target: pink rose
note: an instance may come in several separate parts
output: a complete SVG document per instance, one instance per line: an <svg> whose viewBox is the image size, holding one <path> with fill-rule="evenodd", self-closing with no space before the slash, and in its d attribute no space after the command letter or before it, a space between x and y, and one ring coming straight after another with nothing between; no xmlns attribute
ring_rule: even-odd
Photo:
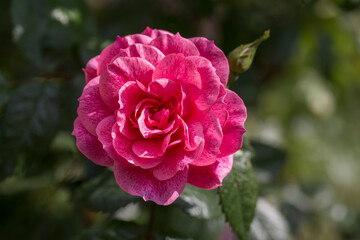
<svg viewBox="0 0 360 240"><path fill-rule="evenodd" d="M84 70L87 83L79 100L78 117L75 121L73 133L80 151L96 164L104 166L113 166L117 183L123 190L133 195L142 196L145 201L150 200L162 205L171 204L181 193L187 183L206 189L212 189L222 185L222 181L232 168L233 153L241 147L246 115L246 109L242 100L233 92L225 88L228 80L229 67L226 56L213 42L201 37L187 39L166 31L147 28L144 32L124 37L117 37L116 41L102 51L101 54L91 59Z"/></svg>

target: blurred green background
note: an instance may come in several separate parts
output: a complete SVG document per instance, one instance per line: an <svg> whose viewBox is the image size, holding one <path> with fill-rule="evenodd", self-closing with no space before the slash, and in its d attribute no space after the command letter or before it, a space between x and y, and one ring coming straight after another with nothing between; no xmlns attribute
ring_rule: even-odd
<svg viewBox="0 0 360 240"><path fill-rule="evenodd" d="M253 224L262 224L264 230L251 233L251 239L283 239L316 240L360 239L360 86L360 0L197 0L86 0L82 1L56 0L1 0L0 5L0 212L0 239L142 239L137 235L146 232L149 204L139 201L126 197L119 190L106 169L93 164L79 153L71 133L79 97L85 84L82 69L90 58L100 53L103 48L120 36L141 32L148 26L179 33L184 37L204 36L212 40L227 54L238 45L256 40L266 29L271 29L271 37L260 46L251 69L228 86L241 96L248 109L247 131L246 136L256 153L253 163L259 184L260 204L268 215ZM183 204L180 199L171 207L157 208L155 217L156 239L233 239L229 230L217 208L206 208L208 215L181 211ZM213 201L218 201L214 192L200 192Z"/></svg>

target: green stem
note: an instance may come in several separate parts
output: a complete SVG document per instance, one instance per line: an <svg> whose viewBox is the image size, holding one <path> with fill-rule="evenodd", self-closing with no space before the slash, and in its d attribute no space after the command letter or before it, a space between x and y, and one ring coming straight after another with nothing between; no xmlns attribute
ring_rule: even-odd
<svg viewBox="0 0 360 240"><path fill-rule="evenodd" d="M150 212L148 224L148 228L146 238L147 240L151 240L154 239L153 236L153 229L155 214L155 210L156 204L153 202L151 202L150 205Z"/></svg>

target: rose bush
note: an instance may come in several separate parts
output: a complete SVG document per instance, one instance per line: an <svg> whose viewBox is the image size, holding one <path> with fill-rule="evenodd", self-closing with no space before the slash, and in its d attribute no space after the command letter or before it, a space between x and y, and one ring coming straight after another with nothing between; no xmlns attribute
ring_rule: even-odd
<svg viewBox="0 0 360 240"><path fill-rule="evenodd" d="M82 153L96 164L104 166L113 166L114 174L118 185L129 194L136 195L163 205L171 204L181 193L187 183L201 188L212 189L221 186L222 180L232 169L233 153L241 147L246 115L246 109L242 100L233 92L225 88L228 80L229 67L226 56L213 42L201 37L187 39L166 31L147 28L143 33L119 37L99 55L91 59L84 70L87 83L79 100L78 116L74 123L73 134L76 138L77 146Z"/></svg>

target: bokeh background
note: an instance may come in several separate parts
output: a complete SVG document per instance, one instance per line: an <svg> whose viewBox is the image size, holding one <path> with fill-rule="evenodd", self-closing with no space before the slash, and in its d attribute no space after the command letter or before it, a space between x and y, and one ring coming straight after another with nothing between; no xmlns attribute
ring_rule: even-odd
<svg viewBox="0 0 360 240"><path fill-rule="evenodd" d="M142 32L146 26L180 33L183 37L204 36L212 40L227 54L238 45L256 40L267 29L271 29L271 37L260 46L251 68L228 86L241 96L248 108L247 139L254 149L256 156L253 161L259 185L260 200L256 223L262 225L262 230L251 234L250 239L360 240L360 0L354 0L181 0L85 0L81 1L57 0L1 0L0 8L0 239L137 239L139 233L144 232L149 213L147 204L141 203L126 205L115 183L110 181L106 170L91 163L78 152L71 132L79 97L84 85L83 67L90 58L100 53L103 48L120 36ZM215 214L218 210L207 209L206 219L191 217L175 207L156 209L155 227L158 239L233 239L230 228L224 222L223 216Z"/></svg>

